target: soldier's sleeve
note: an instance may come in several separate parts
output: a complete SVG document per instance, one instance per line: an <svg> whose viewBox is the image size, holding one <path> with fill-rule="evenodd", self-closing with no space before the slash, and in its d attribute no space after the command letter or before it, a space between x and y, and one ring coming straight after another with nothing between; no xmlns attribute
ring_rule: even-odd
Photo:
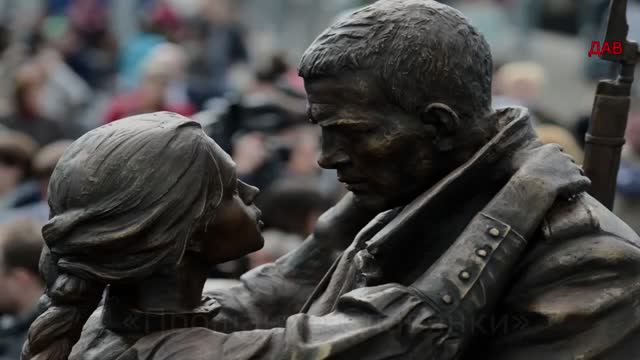
<svg viewBox="0 0 640 360"><path fill-rule="evenodd" d="M169 331L145 337L120 357L120 360L176 360L180 359L203 360L227 359L231 360L256 359L385 359L420 354L420 359L447 359L451 357L433 356L443 350L438 346L431 346L447 335L447 326L436 318L433 311L408 289L399 285L390 284L377 287L360 289L342 297L336 312L320 317L299 314L289 318L285 327L266 330L244 331L226 334L202 328L195 328Z"/></svg>
<svg viewBox="0 0 640 360"><path fill-rule="evenodd" d="M517 281L503 305L504 312L495 316L504 321L498 326L488 327L494 340L489 358L515 360L543 359L548 360L581 359L601 359L616 360L640 358L640 250L635 242L605 231L592 235L574 237L561 243L542 243L528 258L527 269Z"/></svg>

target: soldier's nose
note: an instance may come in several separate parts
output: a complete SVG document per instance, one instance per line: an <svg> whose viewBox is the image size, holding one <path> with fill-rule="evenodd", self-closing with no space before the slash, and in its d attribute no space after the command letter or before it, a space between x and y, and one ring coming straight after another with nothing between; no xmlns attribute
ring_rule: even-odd
<svg viewBox="0 0 640 360"><path fill-rule="evenodd" d="M347 164L349 162L349 158L346 153L341 151L337 151L332 153L328 153L322 152L318 160L318 165L323 168L328 169L334 169L338 168L343 165Z"/></svg>

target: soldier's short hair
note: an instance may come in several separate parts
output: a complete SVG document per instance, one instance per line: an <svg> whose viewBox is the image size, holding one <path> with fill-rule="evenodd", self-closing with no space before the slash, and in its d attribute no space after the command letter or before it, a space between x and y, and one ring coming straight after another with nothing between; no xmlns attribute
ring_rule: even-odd
<svg viewBox="0 0 640 360"><path fill-rule="evenodd" d="M320 35L305 52L299 66L300 77L310 79L332 76L345 72L364 70L378 77L382 90L391 102L410 113L419 113L431 102L443 102L465 117L478 118L491 111L492 58L488 43L460 12L450 7L432 0L382 0L363 8L339 20Z"/></svg>

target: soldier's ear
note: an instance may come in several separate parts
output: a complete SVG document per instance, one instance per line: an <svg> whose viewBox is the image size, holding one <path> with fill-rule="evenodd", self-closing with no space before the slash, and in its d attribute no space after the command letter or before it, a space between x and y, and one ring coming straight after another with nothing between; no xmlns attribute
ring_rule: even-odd
<svg viewBox="0 0 640 360"><path fill-rule="evenodd" d="M458 114L446 104L440 103L432 103L425 108L421 115L421 119L424 124L431 127L435 130L434 144L439 151L448 151L453 149L454 145L454 139L459 129L460 121Z"/></svg>

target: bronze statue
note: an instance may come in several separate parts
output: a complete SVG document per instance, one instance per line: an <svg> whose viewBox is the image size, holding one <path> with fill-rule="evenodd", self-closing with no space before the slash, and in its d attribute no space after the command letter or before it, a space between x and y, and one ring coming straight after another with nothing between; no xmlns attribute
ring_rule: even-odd
<svg viewBox="0 0 640 360"><path fill-rule="evenodd" d="M203 199L226 193L206 184L218 175L212 163L223 155L201 157L207 146L200 147L200 131L185 139L173 134L196 123L160 130L136 128L132 119L90 132L69 151L57 168L51 185L53 217L43 231L50 251L42 266L52 279L48 293L53 305L34 325L24 352L26 359L64 359L80 334L69 359L558 359L633 359L639 356L640 239L633 231L585 192L589 182L557 145L539 144L525 108L491 109L491 60L488 44L459 12L430 0L380 0L337 22L317 38L304 55L299 68L309 95L309 118L323 129L321 165L336 170L351 192L321 218L314 232L301 247L275 262L244 274L241 286L206 294L206 300L198 307L200 283L185 274L199 274L193 260L219 251L239 255L260 242L250 235L239 246L232 231L213 230L200 222L202 209L209 209L221 228L227 209ZM110 284L103 308L95 311L79 334L79 329L96 306L105 284ZM168 143L175 144L164 152L168 165L157 152ZM216 242L196 235L202 227ZM185 186L168 186L174 179L185 179ZM64 315L67 320L52 328L52 320ZM167 141L142 142L153 134ZM204 251L202 244L215 244L216 251ZM205 256L208 263L221 260L217 257Z"/></svg>

